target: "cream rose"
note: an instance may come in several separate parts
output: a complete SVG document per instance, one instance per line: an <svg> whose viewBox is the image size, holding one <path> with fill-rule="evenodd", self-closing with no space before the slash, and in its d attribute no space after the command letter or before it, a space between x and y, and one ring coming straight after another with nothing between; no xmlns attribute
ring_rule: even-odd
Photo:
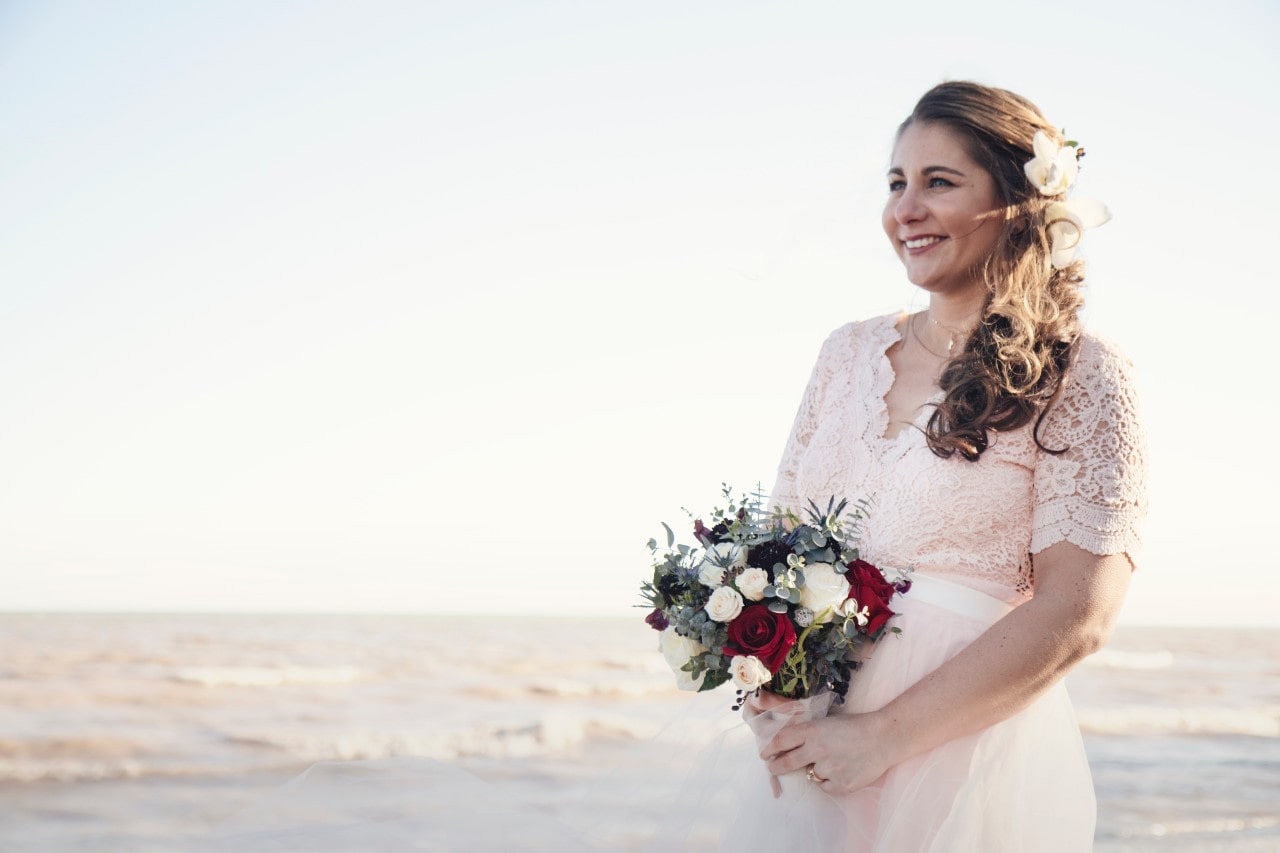
<svg viewBox="0 0 1280 853"><path fill-rule="evenodd" d="M744 570L736 580L737 588L744 598L753 601L761 601L764 597L764 591L769 582L768 573L761 568L751 567Z"/></svg>
<svg viewBox="0 0 1280 853"><path fill-rule="evenodd" d="M732 587L726 586L721 586L712 593L704 608L712 620L723 623L730 622L742 612L744 601L742 595Z"/></svg>
<svg viewBox="0 0 1280 853"><path fill-rule="evenodd" d="M736 656L731 659L730 666L730 672L733 682L738 689L745 690L754 690L770 682L772 675L766 666L755 656Z"/></svg>
<svg viewBox="0 0 1280 853"><path fill-rule="evenodd" d="M681 670L692 658L707 651L707 647L693 639L678 634L675 629L669 627L661 632L659 638L659 649L676 676L678 689L695 692L700 689L705 673L693 678L689 672Z"/></svg>
<svg viewBox="0 0 1280 853"><path fill-rule="evenodd" d="M699 582L708 587L715 588L723 586L723 580L726 569L722 566L716 564L708 560L703 563L699 569Z"/></svg>
<svg viewBox="0 0 1280 853"><path fill-rule="evenodd" d="M837 572L831 564L823 563L812 563L805 566L804 571L805 584L800 591L800 605L814 611L816 622L820 624L830 621L834 613L843 603L848 596L850 589L850 584L842 573Z"/></svg>

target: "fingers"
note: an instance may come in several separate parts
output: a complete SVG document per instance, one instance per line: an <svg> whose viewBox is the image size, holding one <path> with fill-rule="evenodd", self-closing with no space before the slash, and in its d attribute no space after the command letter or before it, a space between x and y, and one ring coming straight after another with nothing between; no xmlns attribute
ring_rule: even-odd
<svg viewBox="0 0 1280 853"><path fill-rule="evenodd" d="M777 756L790 751L804 744L807 739L807 733L804 724L794 724L781 727L759 751L760 757L767 762Z"/></svg>
<svg viewBox="0 0 1280 853"><path fill-rule="evenodd" d="M748 719L791 701L769 691L762 689L746 697L743 704L744 709L750 709L751 713L748 715Z"/></svg>
<svg viewBox="0 0 1280 853"><path fill-rule="evenodd" d="M777 755L766 761L766 766L770 773L776 776L781 776L796 770L807 769L817 756L812 754L814 751L806 745L802 745L794 749Z"/></svg>
<svg viewBox="0 0 1280 853"><path fill-rule="evenodd" d="M801 750L795 750L789 753L784 754L766 763L767 770L775 776L781 776L799 770L804 770L812 763L809 756Z"/></svg>
<svg viewBox="0 0 1280 853"><path fill-rule="evenodd" d="M755 699L763 710L767 710L774 707L795 701L761 688L756 695Z"/></svg>

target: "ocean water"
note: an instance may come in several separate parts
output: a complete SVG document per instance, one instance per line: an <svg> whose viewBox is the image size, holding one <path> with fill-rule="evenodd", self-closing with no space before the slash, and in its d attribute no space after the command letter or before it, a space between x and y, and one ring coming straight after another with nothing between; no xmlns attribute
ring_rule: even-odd
<svg viewBox="0 0 1280 853"><path fill-rule="evenodd" d="M552 816L571 808L611 827L620 850L643 843L650 823L619 791L672 784L652 745L666 723L691 709L730 716L731 690L696 696L677 692L649 629L637 619L520 617L2 614L0 618L0 851L161 851L225 825L317 762L413 757L432 759L503 784ZM1097 851L1250 851L1280 849L1280 630L1121 628L1110 645L1069 676L1100 799Z"/></svg>

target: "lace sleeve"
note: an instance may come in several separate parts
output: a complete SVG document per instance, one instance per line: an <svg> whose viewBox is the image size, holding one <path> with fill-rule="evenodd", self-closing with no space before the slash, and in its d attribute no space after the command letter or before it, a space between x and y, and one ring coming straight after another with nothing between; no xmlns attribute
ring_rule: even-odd
<svg viewBox="0 0 1280 853"><path fill-rule="evenodd" d="M816 430L825 395L835 364L836 340L848 327L842 327L831 334L823 344L800 403L777 473L770 499L770 508L787 507L798 512L803 508L796 486L798 470L810 440Z"/></svg>
<svg viewBox="0 0 1280 853"><path fill-rule="evenodd" d="M1062 393L1047 414L1040 431L1041 443L1050 449L1069 448L1059 456L1039 451L1034 475L1031 553L1037 553L1059 542L1068 541L1096 555L1126 554L1133 564L1140 545L1140 528L1146 514L1147 498L1146 440L1132 379L1132 365L1121 353L1093 336L1085 336Z"/></svg>

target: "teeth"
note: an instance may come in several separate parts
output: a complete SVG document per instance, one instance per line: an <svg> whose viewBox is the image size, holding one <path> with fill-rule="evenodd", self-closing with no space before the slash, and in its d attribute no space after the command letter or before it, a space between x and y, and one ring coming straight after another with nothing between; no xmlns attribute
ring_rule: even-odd
<svg viewBox="0 0 1280 853"><path fill-rule="evenodd" d="M904 241L905 246L910 249L919 248L932 244L941 240L941 237L932 236L930 237L926 237Z"/></svg>

